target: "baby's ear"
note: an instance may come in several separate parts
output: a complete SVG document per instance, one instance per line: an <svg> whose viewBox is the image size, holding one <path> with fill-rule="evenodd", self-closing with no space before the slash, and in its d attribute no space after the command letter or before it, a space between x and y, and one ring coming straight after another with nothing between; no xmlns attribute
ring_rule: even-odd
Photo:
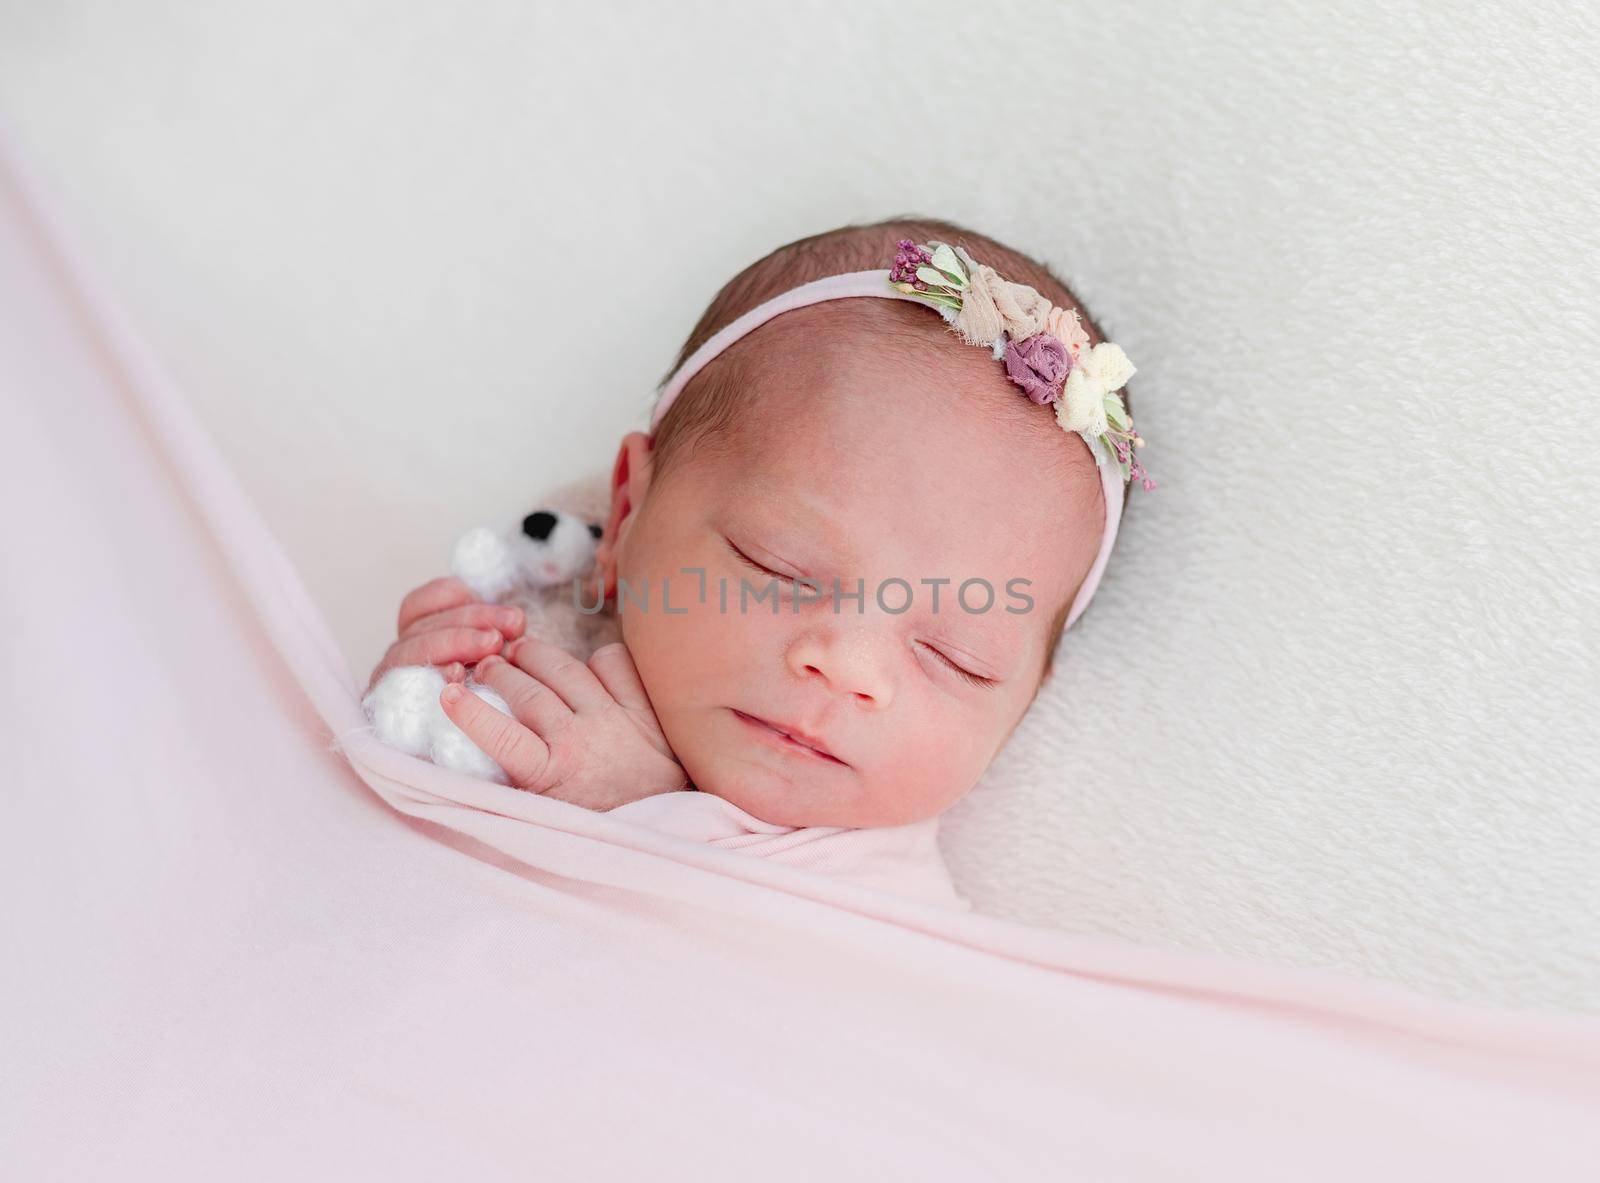
<svg viewBox="0 0 1600 1183"><path fill-rule="evenodd" d="M644 433L635 431L627 434L620 443L612 471L610 509L596 552L596 577L608 596L615 583L615 555L618 539L641 505L650 482L652 438Z"/></svg>

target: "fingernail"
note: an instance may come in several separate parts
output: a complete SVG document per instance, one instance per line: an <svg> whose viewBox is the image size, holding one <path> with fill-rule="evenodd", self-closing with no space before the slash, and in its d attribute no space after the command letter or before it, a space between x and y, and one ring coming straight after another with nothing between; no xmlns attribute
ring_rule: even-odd
<svg viewBox="0 0 1600 1183"><path fill-rule="evenodd" d="M501 662L502 658L498 655L494 654L490 654L482 659L477 664L478 671L481 671L485 669Z"/></svg>
<svg viewBox="0 0 1600 1183"><path fill-rule="evenodd" d="M465 692L462 686L455 683L451 683L442 691L441 698L444 703L448 705L453 705L459 701Z"/></svg>
<svg viewBox="0 0 1600 1183"><path fill-rule="evenodd" d="M499 633L494 630L480 630L473 635L479 644L498 646L501 638Z"/></svg>
<svg viewBox="0 0 1600 1183"><path fill-rule="evenodd" d="M505 625L512 629L519 629L523 622L523 611L517 607L503 610L500 614L500 618Z"/></svg>

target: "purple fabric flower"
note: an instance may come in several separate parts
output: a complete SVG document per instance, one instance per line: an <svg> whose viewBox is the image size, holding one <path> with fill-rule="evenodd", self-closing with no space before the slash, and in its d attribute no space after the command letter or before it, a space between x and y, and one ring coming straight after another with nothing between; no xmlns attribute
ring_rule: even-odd
<svg viewBox="0 0 1600 1183"><path fill-rule="evenodd" d="M1033 403L1045 404L1056 401L1072 366L1072 359L1065 345L1055 337L1044 331L1019 341L1007 338L1004 361L1007 376L1022 389Z"/></svg>

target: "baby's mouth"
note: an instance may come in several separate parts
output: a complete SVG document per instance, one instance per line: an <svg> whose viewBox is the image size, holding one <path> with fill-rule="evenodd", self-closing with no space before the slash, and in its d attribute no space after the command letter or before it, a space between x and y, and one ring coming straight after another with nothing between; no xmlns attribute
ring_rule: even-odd
<svg viewBox="0 0 1600 1183"><path fill-rule="evenodd" d="M734 715L764 738L774 742L786 751L846 766L844 761L838 759L824 748L797 737L775 723L733 708L729 708Z"/></svg>

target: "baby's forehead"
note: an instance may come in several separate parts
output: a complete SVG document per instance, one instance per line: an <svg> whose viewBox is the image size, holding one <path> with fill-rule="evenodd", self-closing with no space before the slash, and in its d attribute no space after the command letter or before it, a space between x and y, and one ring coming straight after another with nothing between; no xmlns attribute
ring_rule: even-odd
<svg viewBox="0 0 1600 1183"><path fill-rule="evenodd" d="M987 351L964 343L925 309L901 302L856 299L831 302L784 315L740 343L755 346L738 360L744 407L738 418L743 453L761 466L783 468L791 476L825 465L833 473L892 471L905 488L973 497L998 485L1034 499L1078 487L1099 488L1093 460L1079 438L1060 429L1051 406L1032 404Z"/></svg>
<svg viewBox="0 0 1600 1183"><path fill-rule="evenodd" d="M1069 586L1087 570L1100 527L1099 478L1086 448L1056 424L1052 410L1023 398L986 351L940 335L944 323L907 304L911 324L876 317L867 332L861 322L793 314L786 332L772 335L761 354L746 354L749 387L729 465L714 482L748 520L766 520L800 544L816 533L836 538L841 559L928 569L914 573L1005 579L1016 576ZM891 302L856 300L837 304L882 304Z"/></svg>

